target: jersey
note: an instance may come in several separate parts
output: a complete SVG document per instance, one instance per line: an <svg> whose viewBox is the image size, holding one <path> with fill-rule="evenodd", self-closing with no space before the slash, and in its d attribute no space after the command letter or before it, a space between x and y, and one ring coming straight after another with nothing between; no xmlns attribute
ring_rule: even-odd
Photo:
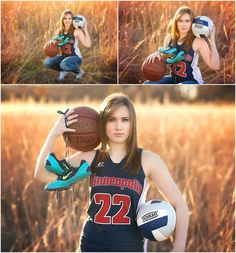
<svg viewBox="0 0 236 253"><path fill-rule="evenodd" d="M187 53L185 53L185 59L177 63L171 65L171 74L172 78L177 82L175 83L180 83L186 81L195 79L199 84L203 84L202 76L199 67L198 68L199 53L194 51L192 47L191 47ZM177 48L177 52L176 54L182 50L184 51L183 46L184 45L173 45Z"/></svg>
<svg viewBox="0 0 236 253"><path fill-rule="evenodd" d="M126 157L119 163L114 163L109 156L106 161L95 162L99 152L97 151L91 167L95 166L96 172L90 176L90 205L88 211L89 218L87 220L81 240L81 250L84 251L138 251L144 251L144 239L139 232L136 221L137 211L140 205L144 204L149 185L142 168L140 170L138 174L134 176L129 175L126 169L122 168L125 165Z"/></svg>
<svg viewBox="0 0 236 253"><path fill-rule="evenodd" d="M68 36L70 35L60 33L59 35L61 36L64 35L66 40L66 38L69 38L69 42L63 46L61 47L62 51L62 55L66 57L71 56L79 56L81 59L82 57L80 50L78 46L78 40L74 35L72 36Z"/></svg>

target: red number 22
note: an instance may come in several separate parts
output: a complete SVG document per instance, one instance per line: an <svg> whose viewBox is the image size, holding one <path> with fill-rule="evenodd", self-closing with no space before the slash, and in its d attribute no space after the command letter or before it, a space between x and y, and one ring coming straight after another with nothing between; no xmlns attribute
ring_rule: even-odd
<svg viewBox="0 0 236 253"><path fill-rule="evenodd" d="M93 198L94 198L94 202L101 205L100 209L99 210L95 216L94 221L95 223L104 224L130 224L130 217L126 216L129 211L131 203L130 198L128 195L116 194L113 196L107 193L96 193ZM113 216L109 216L107 215L111 207L111 205L121 205L121 206L117 213Z"/></svg>

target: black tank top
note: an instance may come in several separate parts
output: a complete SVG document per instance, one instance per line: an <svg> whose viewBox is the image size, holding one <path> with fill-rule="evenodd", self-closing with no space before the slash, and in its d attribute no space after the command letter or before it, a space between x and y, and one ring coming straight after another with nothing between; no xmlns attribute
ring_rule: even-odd
<svg viewBox="0 0 236 253"><path fill-rule="evenodd" d="M126 160L126 158L122 159L120 163L113 163L110 157L105 161L96 162L99 151L97 151L91 167L97 172L91 175L90 180L91 193L90 194L90 205L88 211L90 225L85 229L83 237L87 240L95 241L100 245L114 244L139 243L143 241L143 238L140 234L136 222L137 210L141 204L145 203L148 186L149 186L142 167L137 175L133 176L129 175L127 170L123 168Z"/></svg>

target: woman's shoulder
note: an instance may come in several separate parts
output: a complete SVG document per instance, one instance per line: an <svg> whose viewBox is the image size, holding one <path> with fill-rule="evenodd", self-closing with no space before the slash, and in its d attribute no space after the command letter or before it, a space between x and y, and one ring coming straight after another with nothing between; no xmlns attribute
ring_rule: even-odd
<svg viewBox="0 0 236 253"><path fill-rule="evenodd" d="M170 33L168 34L167 34L164 40L164 47L167 47L172 39L172 34Z"/></svg>
<svg viewBox="0 0 236 253"><path fill-rule="evenodd" d="M143 149L142 152L142 158L147 160L158 159L159 157L159 155L149 150Z"/></svg>
<svg viewBox="0 0 236 253"><path fill-rule="evenodd" d="M151 164L155 164L157 163L161 160L160 156L156 153L153 152L149 150L143 150L142 153L142 164L143 166L147 166L149 167L153 165Z"/></svg>
<svg viewBox="0 0 236 253"><path fill-rule="evenodd" d="M57 28L54 33L54 35L59 35L60 33L60 28Z"/></svg>
<svg viewBox="0 0 236 253"><path fill-rule="evenodd" d="M196 51L200 49L201 47L206 46L207 46L207 41L206 43L205 39L201 38L194 38L192 48L193 46L193 50Z"/></svg>
<svg viewBox="0 0 236 253"><path fill-rule="evenodd" d="M76 28L75 27L74 34L75 37L81 36L79 35L83 33L82 29Z"/></svg>
<svg viewBox="0 0 236 253"><path fill-rule="evenodd" d="M142 162L142 166L146 176L151 176L162 171L162 170L166 168L165 162L162 159L159 155L151 151L147 150L143 150L142 155L142 159L141 157Z"/></svg>
<svg viewBox="0 0 236 253"><path fill-rule="evenodd" d="M156 170L156 168L160 167L159 165L161 164L162 160L159 155L149 150L143 150L142 153L141 161L143 169L144 169L146 175L150 175L152 172L152 171Z"/></svg>

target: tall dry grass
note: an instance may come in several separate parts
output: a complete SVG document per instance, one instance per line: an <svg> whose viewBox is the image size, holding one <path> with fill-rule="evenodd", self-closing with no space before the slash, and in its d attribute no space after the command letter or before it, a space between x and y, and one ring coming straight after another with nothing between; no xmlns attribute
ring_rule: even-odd
<svg viewBox="0 0 236 253"><path fill-rule="evenodd" d="M211 71L201 58L199 65L205 83L212 84L235 84L235 2L233 1L185 1L150 1L146 2L142 1L121 1L119 4L119 82L124 84L131 83L137 84L143 82L144 78L141 73L141 66L145 58L150 54L156 51L158 48L163 46L164 39L169 30L168 28L170 21L179 6L186 5L192 8L196 16L202 15L209 16L213 21L216 26L216 43L220 58L220 71Z"/></svg>
<svg viewBox="0 0 236 253"><path fill-rule="evenodd" d="M235 251L234 204L235 204L234 187L234 105L219 105L213 104L191 105L187 104L177 105L160 105L154 102L147 104L135 103L138 122L138 138L140 146L158 153L166 163L173 177L187 201L190 211L190 223L186 251ZM2 215L2 251L73 251L77 249L83 223L86 217L86 210L88 206L88 185L86 180L76 184L76 204L77 226L74 231L72 224L71 191L63 193L60 209L56 204L54 193L48 193L43 190L44 185L37 182L33 179L35 162L46 137L56 118L56 110L66 107L65 103L53 104L19 103L13 101L9 103L3 103L2 108L2 195L1 199ZM171 249L171 241L159 243L149 243L149 251L166 251ZM64 142L59 138L55 152L62 157L64 150ZM153 185L148 194L149 199L160 197ZM76 104L88 104L96 109L100 105L86 101L79 101ZM76 105L69 104L70 108Z"/></svg>
<svg viewBox="0 0 236 253"><path fill-rule="evenodd" d="M82 45L80 47L84 61L83 68L87 74L80 82L87 83L117 83L117 77L117 6L116 2L112 2L68 1L5 1L1 2L2 30L2 42L1 44L2 50L1 54L2 58L2 82L7 84L12 83L55 83L55 79L57 75L56 71L46 70L42 65L43 61L45 57L43 48L45 43L52 38L54 32L58 27L61 13L66 9L72 10L76 15L81 14L85 16L88 22L88 28L92 42L92 47L86 50ZM66 80L70 83L74 83L74 75L71 74Z"/></svg>

